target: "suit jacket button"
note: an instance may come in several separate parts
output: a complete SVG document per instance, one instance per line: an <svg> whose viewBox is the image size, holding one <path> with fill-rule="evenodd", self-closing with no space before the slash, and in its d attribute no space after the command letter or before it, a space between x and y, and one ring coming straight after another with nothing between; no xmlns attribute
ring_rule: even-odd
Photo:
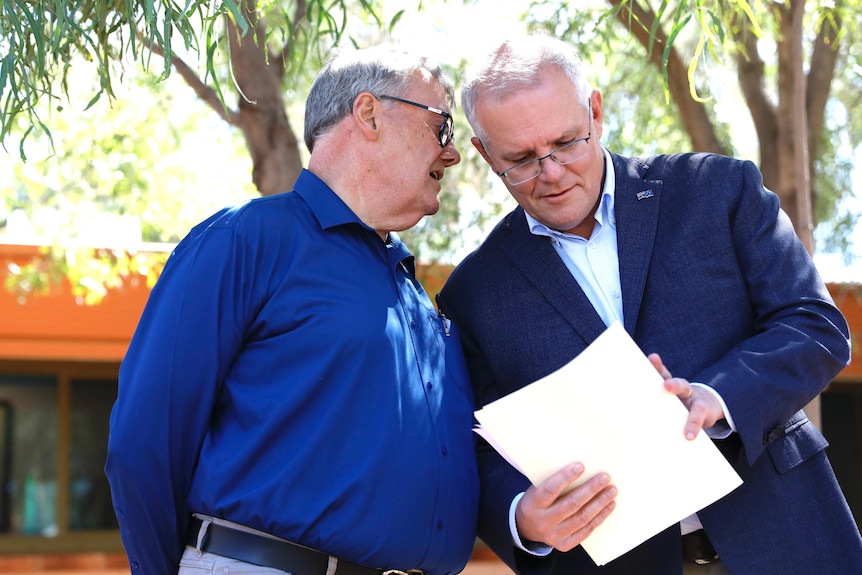
<svg viewBox="0 0 862 575"><path fill-rule="evenodd" d="M774 428L765 436L763 442L765 446L775 441L783 432L783 426L778 426Z"/></svg>

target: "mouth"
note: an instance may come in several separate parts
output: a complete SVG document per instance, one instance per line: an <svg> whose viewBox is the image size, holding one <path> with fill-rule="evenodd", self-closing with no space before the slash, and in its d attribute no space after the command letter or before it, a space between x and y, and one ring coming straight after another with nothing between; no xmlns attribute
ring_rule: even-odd
<svg viewBox="0 0 862 575"><path fill-rule="evenodd" d="M443 176L443 171L441 170L432 170L429 174L431 178L435 179L438 182L442 180Z"/></svg>
<svg viewBox="0 0 862 575"><path fill-rule="evenodd" d="M566 189L562 189L547 193L542 196L543 199L554 200L552 199L559 198L571 190L567 188Z"/></svg>

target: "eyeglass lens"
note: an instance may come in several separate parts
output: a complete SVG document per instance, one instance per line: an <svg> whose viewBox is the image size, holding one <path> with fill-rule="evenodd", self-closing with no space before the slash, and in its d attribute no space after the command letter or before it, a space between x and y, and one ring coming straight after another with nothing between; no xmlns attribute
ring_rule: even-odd
<svg viewBox="0 0 862 575"><path fill-rule="evenodd" d="M376 96L379 99L387 99L421 108L438 115L442 116L444 120L438 131L438 142L443 149L452 141L454 135L454 124L452 116L448 113L444 111L422 104L401 98L387 95Z"/></svg>
<svg viewBox="0 0 862 575"><path fill-rule="evenodd" d="M587 144L590 136L577 139L562 146L554 150L546 156L541 158L535 158L524 163L514 166L500 174L507 179L510 184L516 185L537 177L542 171L541 161L549 159L560 165L566 165L574 162L584 157L587 153L589 149Z"/></svg>

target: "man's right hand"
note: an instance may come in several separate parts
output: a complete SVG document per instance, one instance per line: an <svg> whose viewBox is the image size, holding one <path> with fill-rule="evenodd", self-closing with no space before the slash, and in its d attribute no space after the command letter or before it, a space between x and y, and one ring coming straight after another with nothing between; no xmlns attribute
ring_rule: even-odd
<svg viewBox="0 0 862 575"><path fill-rule="evenodd" d="M550 477L539 485L529 487L516 506L515 519L518 532L522 540L543 543L561 551L569 551L581 543L599 525L603 522L615 507L616 487L610 484L610 476L605 473L599 473L566 493L566 488L583 474L584 468L581 463L573 463Z"/></svg>

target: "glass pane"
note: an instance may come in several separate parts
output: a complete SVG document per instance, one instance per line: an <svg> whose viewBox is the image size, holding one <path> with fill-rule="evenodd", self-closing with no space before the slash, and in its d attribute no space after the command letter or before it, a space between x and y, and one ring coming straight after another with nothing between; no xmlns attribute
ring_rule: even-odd
<svg viewBox="0 0 862 575"><path fill-rule="evenodd" d="M30 535L53 536L57 534L57 451L58 435L55 379L51 377L23 376L5 376L0 376L0 422L0 450L4 454L0 460L0 478L3 482L3 495L0 499L0 528L3 532Z"/></svg>
<svg viewBox="0 0 862 575"><path fill-rule="evenodd" d="M108 482L104 474L104 467L107 451L110 412L117 395L117 380L72 380L72 394L70 472L70 530L117 529L118 525L112 506Z"/></svg>

